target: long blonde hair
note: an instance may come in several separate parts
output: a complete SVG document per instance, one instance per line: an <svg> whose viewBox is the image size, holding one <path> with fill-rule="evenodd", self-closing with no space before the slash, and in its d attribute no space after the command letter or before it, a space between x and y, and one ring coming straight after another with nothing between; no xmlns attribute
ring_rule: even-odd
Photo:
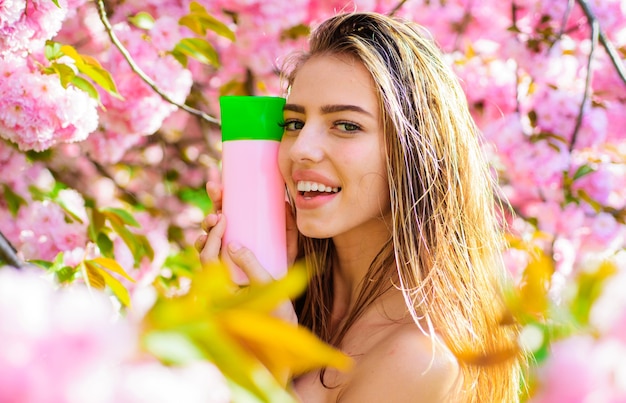
<svg viewBox="0 0 626 403"><path fill-rule="evenodd" d="M503 236L495 205L494 190L496 185L481 149L479 133L470 114L464 94L453 71L446 65L438 48L423 28L413 23L374 13L348 13L335 16L322 23L310 36L308 53L300 56L287 77L288 85L292 83L299 66L312 56L327 54L348 55L361 61L370 72L377 87L386 142L386 160L392 215L392 237L382 248L370 267L357 301L341 329L331 329L333 244L331 239L301 238L304 257L313 274L300 314L301 321L325 341L338 346L347 331L369 305L392 286L392 279L400 287L416 323L432 336L437 333L458 358L463 376L463 387L459 401L476 402L516 402L518 398L522 358L517 347L518 327L506 322L506 309L503 299L503 284L506 272L500 258Z"/></svg>

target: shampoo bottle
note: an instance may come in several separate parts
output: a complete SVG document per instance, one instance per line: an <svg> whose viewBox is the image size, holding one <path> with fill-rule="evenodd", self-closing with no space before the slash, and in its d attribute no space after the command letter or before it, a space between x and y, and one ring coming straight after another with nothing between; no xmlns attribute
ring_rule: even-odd
<svg viewBox="0 0 626 403"><path fill-rule="evenodd" d="M265 269L275 278L283 276L287 270L285 214L285 186L278 167L278 150L283 131L280 123L283 119L284 98L260 96L221 96L220 100L222 131L222 178L223 188L222 211L226 218L226 226L221 257L230 269L234 281L239 284L246 284L248 280L244 273L230 260L227 250L228 244L234 241L251 250Z"/></svg>

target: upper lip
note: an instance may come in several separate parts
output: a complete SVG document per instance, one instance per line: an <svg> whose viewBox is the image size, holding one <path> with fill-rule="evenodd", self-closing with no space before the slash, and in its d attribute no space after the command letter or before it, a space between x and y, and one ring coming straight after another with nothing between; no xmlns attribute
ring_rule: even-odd
<svg viewBox="0 0 626 403"><path fill-rule="evenodd" d="M297 170L292 173L292 179L296 184L300 181L306 181L320 183L330 187L342 187L337 182L318 172L310 170Z"/></svg>

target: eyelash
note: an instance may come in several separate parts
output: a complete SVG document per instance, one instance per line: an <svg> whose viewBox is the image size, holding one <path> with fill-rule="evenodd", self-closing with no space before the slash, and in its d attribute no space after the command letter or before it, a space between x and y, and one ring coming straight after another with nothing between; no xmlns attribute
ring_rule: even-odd
<svg viewBox="0 0 626 403"><path fill-rule="evenodd" d="M345 128L345 130L340 131L348 133L353 133L362 130L361 126L353 122L347 121L338 121L333 123L333 127L342 126L350 126L354 128L352 129ZM293 119L289 119L285 121L278 124L286 131L295 131L300 130L303 128L301 127L297 129L295 128L290 128L290 125L300 123L304 127L304 123L299 120Z"/></svg>
<svg viewBox="0 0 626 403"><path fill-rule="evenodd" d="M299 130L301 129L297 129L289 128L290 125L296 123L303 123L298 120L294 119L289 119L285 121L280 123L279 122L279 126L283 128L286 131L294 131Z"/></svg>

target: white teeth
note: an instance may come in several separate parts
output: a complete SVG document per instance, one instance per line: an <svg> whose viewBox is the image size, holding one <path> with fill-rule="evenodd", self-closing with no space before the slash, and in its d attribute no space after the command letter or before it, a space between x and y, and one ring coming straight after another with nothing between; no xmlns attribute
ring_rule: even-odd
<svg viewBox="0 0 626 403"><path fill-rule="evenodd" d="M337 193L340 189L337 187L332 187L319 183L307 181L298 181L297 184L297 190L300 192L306 192L313 191L331 193Z"/></svg>

